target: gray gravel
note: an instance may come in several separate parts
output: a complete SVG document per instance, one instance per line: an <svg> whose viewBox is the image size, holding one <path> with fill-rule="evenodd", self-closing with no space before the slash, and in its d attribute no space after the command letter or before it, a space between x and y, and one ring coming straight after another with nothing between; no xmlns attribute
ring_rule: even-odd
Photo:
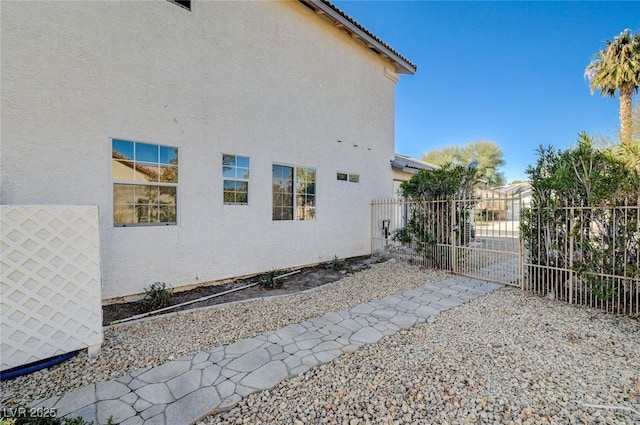
<svg viewBox="0 0 640 425"><path fill-rule="evenodd" d="M65 393L77 388L99 381L111 380L145 366L157 366L175 358L192 354L295 323L333 311L342 309L408 289L444 279L447 275L442 272L421 269L404 263L387 262L374 265L370 268L345 277L339 281L306 292L280 297L268 298L189 311L157 318L105 328L105 339L101 353L95 363L89 364L85 353L54 367L0 383L1 406L25 405L39 399Z"/></svg>
<svg viewBox="0 0 640 425"><path fill-rule="evenodd" d="M503 289L433 317L424 324L388 337L282 383L270 390L250 395L229 412L207 418L199 424L285 423L302 424L327 423L364 424L368 423L447 424L640 424L640 415L628 410L595 408L584 405L601 405L640 410L640 324L632 319L614 316L523 293L515 289ZM222 306L112 327L105 330L105 346L97 362L89 366L84 355L56 367L2 383L2 404L24 404L37 399L63 393L92 382L111 379L147 365L155 366L174 358L231 342L300 321L445 278L444 273L421 270L408 264L387 262L307 293Z"/></svg>
<svg viewBox="0 0 640 425"><path fill-rule="evenodd" d="M245 423L298 424L328 423L333 424L594 424L640 424L640 415L629 411L589 407L584 404L612 406L640 410L640 324L630 318L610 316L590 309L577 307L523 293L516 289L504 289L430 318L426 323L383 339L378 343L344 355L332 362L281 383L273 389L252 395L242 401L231 411L207 418L198 424L241 424Z"/></svg>

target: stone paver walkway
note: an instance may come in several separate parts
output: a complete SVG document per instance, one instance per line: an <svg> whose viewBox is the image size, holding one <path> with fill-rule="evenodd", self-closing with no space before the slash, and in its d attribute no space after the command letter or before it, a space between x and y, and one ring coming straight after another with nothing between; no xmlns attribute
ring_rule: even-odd
<svg viewBox="0 0 640 425"><path fill-rule="evenodd" d="M333 312L256 336L175 360L154 368L144 368L114 380L89 385L66 394L39 401L34 406L55 407L59 416L79 416L99 424L106 424L110 415L114 422L124 425L188 425L212 413L230 408L247 395L273 387L285 379L305 372L315 366L332 361L343 353L354 351L363 345L376 343L383 337L423 322L429 317L500 288L499 284L459 276L338 311Z"/></svg>

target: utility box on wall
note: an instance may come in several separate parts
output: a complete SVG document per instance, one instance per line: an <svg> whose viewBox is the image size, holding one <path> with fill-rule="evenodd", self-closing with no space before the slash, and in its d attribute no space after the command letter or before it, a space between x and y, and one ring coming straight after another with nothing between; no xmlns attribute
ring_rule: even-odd
<svg viewBox="0 0 640 425"><path fill-rule="evenodd" d="M89 205L0 205L0 304L1 370L3 371L88 347L90 357L96 355L103 340L101 294L100 241L98 207Z"/></svg>

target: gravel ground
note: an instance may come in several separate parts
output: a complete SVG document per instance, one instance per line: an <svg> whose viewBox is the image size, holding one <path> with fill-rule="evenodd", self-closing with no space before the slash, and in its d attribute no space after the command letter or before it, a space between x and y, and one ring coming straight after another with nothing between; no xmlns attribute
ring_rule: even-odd
<svg viewBox="0 0 640 425"><path fill-rule="evenodd" d="M424 324L388 337L282 383L271 390L249 396L228 412L206 418L199 425L257 423L284 424L342 423L352 425L369 423L446 424L640 424L640 415L629 411L589 407L584 404L615 406L640 410L640 322L523 293L515 289L504 289L433 317ZM386 262L312 291L284 297L250 301L107 328L102 352L95 364L88 364L84 354L53 368L1 383L3 406L20 404L66 392L92 382L111 379L144 366L161 364L170 359L200 351L323 314L445 278L445 274L401 263Z"/></svg>
<svg viewBox="0 0 640 425"><path fill-rule="evenodd" d="M369 345L279 384L274 389L248 396L230 411L206 418L198 424L305 424L322 423L355 425L372 423L397 424L640 424L640 413L583 406L588 404L624 407L640 410L640 323L629 318L608 315L596 311L526 294L516 289L503 289L431 318L424 324L382 339L378 344Z"/></svg>
<svg viewBox="0 0 640 425"><path fill-rule="evenodd" d="M447 275L441 271L423 270L405 263L386 262L374 265L370 268L345 277L338 281L306 292L280 297L268 298L198 310L142 321L105 328L104 341L101 353L93 364L89 364L85 352L72 359L54 367L0 383L1 406L23 405L42 398L61 394L95 382L110 380L145 366L156 366L174 358L198 352L275 329L332 311L342 309L408 289L444 279Z"/></svg>

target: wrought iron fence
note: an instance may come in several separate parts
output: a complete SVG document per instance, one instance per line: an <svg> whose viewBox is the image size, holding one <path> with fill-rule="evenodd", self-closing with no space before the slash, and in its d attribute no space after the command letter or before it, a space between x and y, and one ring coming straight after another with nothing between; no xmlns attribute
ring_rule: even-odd
<svg viewBox="0 0 640 425"><path fill-rule="evenodd" d="M634 315L640 315L640 201L617 206L566 206L550 205L529 207L519 198L493 198L489 199L455 200L419 202L402 199L376 200L372 202L372 252L384 251L390 255L416 264L516 286L524 290L572 303L585 305L611 312Z"/></svg>
<svg viewBox="0 0 640 425"><path fill-rule="evenodd" d="M522 223L523 239L526 249L524 268L523 289L572 303L585 305L611 312L635 315L640 314L640 199L632 203L627 201L620 205L579 206L559 205L548 205L534 206L524 214Z"/></svg>
<svg viewBox="0 0 640 425"><path fill-rule="evenodd" d="M469 199L443 200L418 202L404 199L394 199L378 200L372 202L372 251L385 251L392 256L426 266L518 286L521 273L521 245L518 238L518 222L521 203L520 198L507 198L495 196Z"/></svg>

